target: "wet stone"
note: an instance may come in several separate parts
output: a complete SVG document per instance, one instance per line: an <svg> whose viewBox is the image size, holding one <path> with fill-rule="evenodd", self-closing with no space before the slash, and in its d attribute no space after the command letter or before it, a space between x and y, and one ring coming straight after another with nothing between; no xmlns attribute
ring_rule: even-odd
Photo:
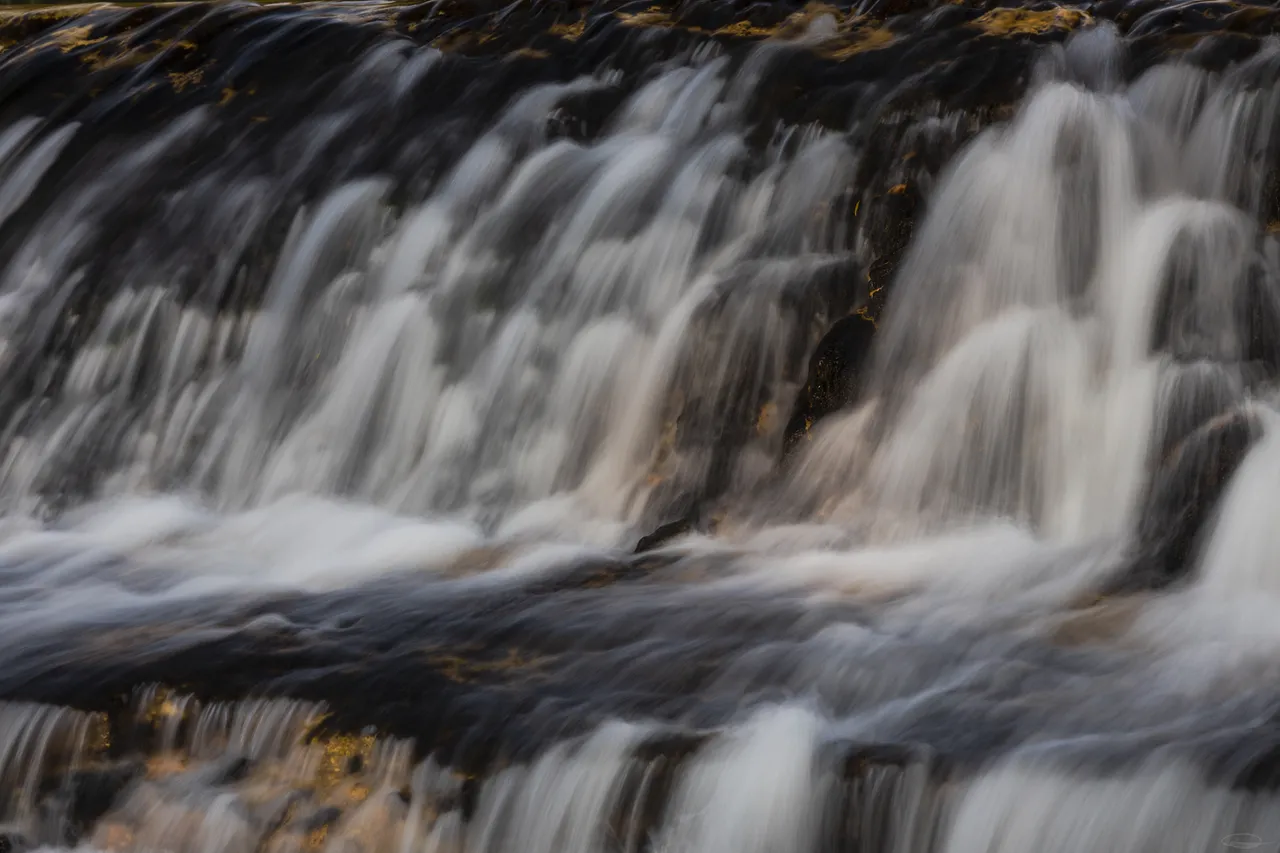
<svg viewBox="0 0 1280 853"><path fill-rule="evenodd" d="M300 818L297 822L297 829L303 833L308 834L322 830L332 826L341 820L343 814L342 809L336 806L327 806L316 810Z"/></svg>
<svg viewBox="0 0 1280 853"><path fill-rule="evenodd" d="M140 761L125 761L104 767L77 771L67 781L64 787L67 799L63 807L63 812L67 817L67 841L73 844L79 839L87 836L98 820L120 802L133 783L145 775L145 765Z"/></svg>
<svg viewBox="0 0 1280 853"><path fill-rule="evenodd" d="M875 335L875 322L864 313L842 317L826 332L810 360L807 380L798 397L785 429L784 452L789 452L808 436L810 430L819 420L852 404L858 398L859 382Z"/></svg>
<svg viewBox="0 0 1280 853"><path fill-rule="evenodd" d="M823 751L838 756L837 760L842 778L854 779L874 768L895 768L902 769L914 765L943 767L945 763L934 752L926 747L911 744L838 742L827 746Z"/></svg>
<svg viewBox="0 0 1280 853"><path fill-rule="evenodd" d="M640 539L634 549L634 554L642 554L658 549L675 539L695 530L696 526L696 515L691 513L684 516L662 524Z"/></svg>
<svg viewBox="0 0 1280 853"><path fill-rule="evenodd" d="M203 786L221 787L237 783L248 777L254 767L254 762L246 756L238 755L227 755L213 762L208 766L192 773L192 781Z"/></svg>
<svg viewBox="0 0 1280 853"><path fill-rule="evenodd" d="M1260 435L1260 427L1252 413L1237 410L1218 416L1191 433L1160 463L1152 477L1138 523L1136 553L1130 566L1104 589L1104 594L1115 594L1147 589L1159 589L1186 579L1193 568L1192 563L1214 510L1233 475Z"/></svg>
<svg viewBox="0 0 1280 853"><path fill-rule="evenodd" d="M27 837L19 830L0 827L0 853L25 853L35 847Z"/></svg>
<svg viewBox="0 0 1280 853"><path fill-rule="evenodd" d="M912 809L912 799L927 800L942 779L928 760L927 754L904 745L882 744L863 744L850 747L843 757L843 772L835 789L825 833L831 849L869 852L895 849L909 838L928 837L938 826L930 826L929 809ZM908 774L918 772L923 778L913 784L907 784Z"/></svg>
<svg viewBox="0 0 1280 853"><path fill-rule="evenodd" d="M1174 365L1167 371L1161 398L1161 407L1166 415L1155 427L1151 457L1155 466L1173 458L1181 446L1195 431L1238 406L1244 400L1248 377L1232 366L1208 361L1201 361L1183 365Z"/></svg>

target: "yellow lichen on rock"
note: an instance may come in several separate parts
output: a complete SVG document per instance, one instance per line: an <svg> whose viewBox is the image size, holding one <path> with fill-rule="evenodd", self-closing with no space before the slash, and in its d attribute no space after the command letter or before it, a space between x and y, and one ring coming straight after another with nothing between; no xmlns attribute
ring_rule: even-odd
<svg viewBox="0 0 1280 853"><path fill-rule="evenodd" d="M147 757L145 764L145 775L147 779L154 780L173 776L183 772L187 769L188 763L185 756L177 753L160 753Z"/></svg>
<svg viewBox="0 0 1280 853"><path fill-rule="evenodd" d="M358 735L337 734L327 738L324 742L323 757L317 770L316 785L323 790L335 787L343 776L347 775L351 761L358 757L361 762L368 762L373 752L376 740L372 734Z"/></svg>
<svg viewBox="0 0 1280 853"><path fill-rule="evenodd" d="M152 43L134 46L122 45L118 39L103 45L103 49L114 49L115 52L94 51L83 55L80 59L93 70L97 72L113 68L130 68L139 66L158 57L167 51L181 51L189 53L198 47L192 42L188 41L169 42L159 41ZM198 69L187 74L203 74ZM198 78L186 82L200 82Z"/></svg>
<svg viewBox="0 0 1280 853"><path fill-rule="evenodd" d="M540 60L547 59L550 55L547 51L525 47L506 54L505 59L512 60L522 58Z"/></svg>
<svg viewBox="0 0 1280 853"><path fill-rule="evenodd" d="M892 44L895 40L894 34L885 28L864 27L852 31L846 35L833 39L822 47L819 52L828 58L840 60L862 53L877 50Z"/></svg>
<svg viewBox="0 0 1280 853"><path fill-rule="evenodd" d="M660 6L655 5L636 13L630 13L618 12L614 14L625 26L662 27L672 27L676 25L671 19L669 13Z"/></svg>
<svg viewBox="0 0 1280 853"><path fill-rule="evenodd" d="M1053 30L1073 30L1094 22L1092 16L1082 10L1058 7L1046 10L1036 11L1025 9L996 9L988 11L973 23L987 35L1030 35L1047 33Z"/></svg>
<svg viewBox="0 0 1280 853"><path fill-rule="evenodd" d="M109 851L122 851L133 847L135 840L135 835L129 827L119 823L111 822L102 824L95 830L93 847L100 850Z"/></svg>
<svg viewBox="0 0 1280 853"><path fill-rule="evenodd" d="M444 34L431 41L431 47L443 52L458 51L480 46L494 39L494 34L490 32L480 32L469 30L463 30Z"/></svg>
<svg viewBox="0 0 1280 853"><path fill-rule="evenodd" d="M768 402L763 405L758 415L755 426L756 434L764 435L770 432L775 425L777 410L776 404L772 402Z"/></svg>
<svg viewBox="0 0 1280 853"><path fill-rule="evenodd" d="M44 6L11 5L0 9L0 22L7 23L17 19L33 22L56 22L78 17L89 11L103 7L108 4L97 3L93 4L56 4Z"/></svg>
<svg viewBox="0 0 1280 853"><path fill-rule="evenodd" d="M52 40L64 54L77 48L95 45L105 41L105 37L91 38L92 28L88 26L77 26L58 30L52 35Z"/></svg>
<svg viewBox="0 0 1280 853"><path fill-rule="evenodd" d="M183 73L177 72L168 73L167 77L175 92L182 93L189 85L198 85L203 79L203 69L197 69L192 71Z"/></svg>
<svg viewBox="0 0 1280 853"><path fill-rule="evenodd" d="M469 683L484 675L506 672L522 672L538 668L543 661L539 658L526 656L513 646L502 659L490 660L466 658L456 654L429 651L427 658L431 665L444 677L456 683Z"/></svg>
<svg viewBox="0 0 1280 853"><path fill-rule="evenodd" d="M714 31L713 35L729 36L741 38L761 38L768 37L774 34L776 30L774 28L760 27L743 20L720 28Z"/></svg>
<svg viewBox="0 0 1280 853"><path fill-rule="evenodd" d="M638 12L615 12L615 17L627 26L682 30L691 33L749 39L759 39L774 38L782 40L794 40L808 35L813 22L824 16L832 17L836 25L836 33L833 40L842 45L841 36L858 17L847 15L834 6L818 2L811 2L803 9L792 14L776 26L760 26L746 20L741 20L714 30L708 30L698 26L682 24L672 16L669 10L657 4Z"/></svg>
<svg viewBox="0 0 1280 853"><path fill-rule="evenodd" d="M89 722L89 729L86 738L87 749L90 754L101 755L109 751L111 744L111 736L110 719L106 713L97 712L90 715Z"/></svg>
<svg viewBox="0 0 1280 853"><path fill-rule="evenodd" d="M845 31L850 24L856 20L856 16L847 15L838 8L827 3L810 2L801 10L792 14L780 25L776 29L774 33L778 38L798 38L809 34L813 23L824 16L835 20L837 31Z"/></svg>
<svg viewBox="0 0 1280 853"><path fill-rule="evenodd" d="M570 24L566 24L558 23L549 28L548 32L552 35L570 41L575 41L582 36L585 31L586 25L584 18Z"/></svg>

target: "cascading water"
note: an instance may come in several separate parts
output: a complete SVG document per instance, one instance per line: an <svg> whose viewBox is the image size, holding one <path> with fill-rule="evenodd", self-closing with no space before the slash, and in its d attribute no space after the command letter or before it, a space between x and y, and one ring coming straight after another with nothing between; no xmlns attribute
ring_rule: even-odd
<svg viewBox="0 0 1280 853"><path fill-rule="evenodd" d="M1272 233L1280 162L1280 45L1249 30L1280 18L1222 3L1017 10L968 4L862 2L855 8L755 9L737 22L615 3L570 13L519 3L455 26L464 5L265 7L231 4L30 14L1 64L0 158L0 699L0 844L93 850L454 852L1212 850L1280 845L1280 566L1270 507L1280 469L1280 244ZM987 86L1015 79L1001 103L955 95L977 66ZM290 77L287 56L346 62L341 76ZM526 44L506 44L524 14L551 27ZM1179 30L1198 20L1232 22L1215 42ZM284 74L286 97L267 103L265 68ZM71 105L49 110L37 73ZM1168 29L1179 51L1156 55L1152 40Z"/></svg>

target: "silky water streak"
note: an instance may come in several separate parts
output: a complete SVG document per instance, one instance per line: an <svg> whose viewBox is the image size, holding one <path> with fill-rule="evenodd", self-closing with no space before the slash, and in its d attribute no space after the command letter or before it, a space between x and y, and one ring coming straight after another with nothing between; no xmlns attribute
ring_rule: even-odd
<svg viewBox="0 0 1280 853"><path fill-rule="evenodd" d="M868 127L760 126L755 110L792 52L844 37L834 18L815 17L796 45L769 38L737 57L708 44L628 77L624 62L572 80L522 86L450 159L442 146L471 126L452 113L376 167L314 187L316 166L355 159L376 107L403 117L415 92L456 82L456 57L393 40L370 47L341 86L283 137L269 168L222 147L223 112L196 106L127 146L96 145L77 124L29 117L0 132L0 222L26 217L1 235L0 627L0 778L6 843L100 850L559 853L868 851L1203 850L1279 843L1280 548L1270 511L1280 472L1274 377L1280 365L1280 252L1264 226L1266 170L1274 166L1280 56L1273 44L1220 73L1173 61L1124 79L1126 43L1105 26L1043 51L1031 87L1010 118L985 125L942 107L874 118L897 131L894 167L929 141L959 149L929 186L849 405L813 422L784 456L785 425L823 329L869 305L861 289L880 249L865 198L907 194L905 183L859 196L874 146ZM688 508L680 536L637 558L631 546L667 514ZM614 103L594 131L565 130L567 103ZM126 225L119 203L149 193L164 198L155 220ZM78 180L44 183L66 152L97 152Z"/></svg>

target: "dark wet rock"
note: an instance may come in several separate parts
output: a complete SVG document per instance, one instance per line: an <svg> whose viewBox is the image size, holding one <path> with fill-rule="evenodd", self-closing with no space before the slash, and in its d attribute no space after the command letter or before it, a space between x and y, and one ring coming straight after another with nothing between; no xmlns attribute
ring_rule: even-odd
<svg viewBox="0 0 1280 853"><path fill-rule="evenodd" d="M1204 359L1228 362L1259 357L1254 341L1261 337L1269 338L1273 330L1267 327L1275 317L1267 315L1268 302L1273 302L1273 283L1268 266L1255 249L1253 232L1247 223L1233 217L1218 217L1214 221L1181 228L1165 262L1152 332L1152 348L1182 362ZM1243 188L1236 202L1246 210L1254 206L1249 198L1257 193L1255 188ZM1247 330L1243 351L1237 339L1239 328ZM1266 145L1255 154L1270 160Z"/></svg>
<svg viewBox="0 0 1280 853"><path fill-rule="evenodd" d="M923 745L899 743L839 742L828 746L822 751L836 757L839 775L846 780L853 780L865 776L869 771L879 768L894 768L901 770L911 766L920 766L932 773L945 774L948 765L936 752Z"/></svg>
<svg viewBox="0 0 1280 853"><path fill-rule="evenodd" d="M457 809L465 822L471 820L477 809L483 782L482 777L471 773L463 778L455 795L442 798L441 812Z"/></svg>
<svg viewBox="0 0 1280 853"><path fill-rule="evenodd" d="M675 539L696 530L697 522L697 517L693 512L662 524L640 539L634 549L634 554L641 554L658 549Z"/></svg>
<svg viewBox="0 0 1280 853"><path fill-rule="evenodd" d="M77 771L66 780L62 792L65 796L64 806L67 824L65 828L66 842L72 845L85 836L93 825L116 804L120 802L123 796L133 783L145 776L145 765L139 761L125 761L98 768Z"/></svg>
<svg viewBox="0 0 1280 853"><path fill-rule="evenodd" d="M678 557L663 555L647 555L637 552L635 557L624 559L601 557L579 561L530 585L528 589L529 594L550 595L579 590L590 590L601 589L615 585L640 581L673 562Z"/></svg>
<svg viewBox="0 0 1280 853"><path fill-rule="evenodd" d="M763 256L734 266L719 275L713 295L698 306L682 348L672 389L683 389L666 400L664 440L653 469L658 484L649 497L645 515L651 524L681 518L732 491L739 479L744 458L762 459L771 466L781 442L788 399L773 400L775 376L797 386L802 379L807 353L823 333L825 318L868 306L872 301L853 254L846 252L818 255L805 252L804 235L789 223L820 215L830 227L833 243L840 243L850 209L857 202L850 169L831 185L830 204L777 217L778 225L760 236L754 250ZM802 261L779 263L776 256L803 252ZM779 195L778 206L788 203L785 194Z"/></svg>
<svg viewBox="0 0 1280 853"><path fill-rule="evenodd" d="M309 834L331 827L341 820L343 814L342 809L336 806L327 806L318 809L300 818L297 822L297 829L304 834Z"/></svg>
<svg viewBox="0 0 1280 853"><path fill-rule="evenodd" d="M1214 33L1202 39L1185 55L1186 61L1211 72L1220 73L1233 64L1244 61L1255 55L1262 45L1262 41L1254 36L1236 32Z"/></svg>
<svg viewBox="0 0 1280 853"><path fill-rule="evenodd" d="M1248 412L1236 410L1213 419L1190 434L1160 463L1151 480L1138 523L1134 560L1130 566L1103 590L1103 594L1120 594L1146 589L1159 589L1182 580L1189 573L1216 506L1234 473L1257 439L1260 429L1255 416Z"/></svg>
<svg viewBox="0 0 1280 853"><path fill-rule="evenodd" d="M1262 256L1249 267L1243 295L1242 318L1246 334L1244 358L1251 364L1257 365L1266 379L1280 377L1280 242L1273 235L1264 240ZM1280 211L1280 191L1273 191L1265 203L1268 208L1275 208L1274 212L1268 211L1268 215L1277 215Z"/></svg>
<svg viewBox="0 0 1280 853"><path fill-rule="evenodd" d="M268 837L284 828L310 798L310 794L305 791L294 790L282 794L264 803L255 810L254 823L261 828L264 838Z"/></svg>
<svg viewBox="0 0 1280 853"><path fill-rule="evenodd" d="M876 328L874 320L863 313L840 318L827 332L810 359L807 379L796 401L785 429L784 452L788 453L807 437L811 428L821 419L853 403L857 398L860 386L861 371L869 355Z"/></svg>
<svg viewBox="0 0 1280 853"><path fill-rule="evenodd" d="M838 781L835 787L833 808L827 810L827 820L823 830L831 849L871 853L877 851L897 849L909 839L927 838L939 829L938 811L920 808L912 799L933 797L937 786L945 777L941 762L928 750L906 744L854 744L834 744L826 750L838 755ZM905 774L920 771L923 778L911 787L903 784Z"/></svg>
<svg viewBox="0 0 1280 853"><path fill-rule="evenodd" d="M248 777L253 770L254 762L246 756L231 754L222 757L203 768L193 773L193 779L198 778L198 784L202 786L218 787L231 785L241 781Z"/></svg>
<svg viewBox="0 0 1280 853"><path fill-rule="evenodd" d="M1243 401L1250 376L1238 367L1211 361L1199 361L1188 364L1172 366L1165 372L1157 403L1157 415L1149 470L1155 470L1172 457L1178 449L1196 430L1238 406Z"/></svg>
<svg viewBox="0 0 1280 853"><path fill-rule="evenodd" d="M1213 32L1221 29L1238 9L1235 4L1204 1L1168 5L1164 8L1154 7L1137 19L1127 33L1134 38L1157 35L1162 36L1178 34L1196 34Z"/></svg>
<svg viewBox="0 0 1280 853"><path fill-rule="evenodd" d="M706 745L711 738L711 734L707 732L671 730L662 732L646 739L636 748L634 755L637 760L647 762L664 759L678 764L686 760L691 755Z"/></svg>
<svg viewBox="0 0 1280 853"><path fill-rule="evenodd" d="M704 732L670 730L648 737L633 753L633 760L624 779L617 807L611 821L613 832L624 844L626 849L650 849L654 837L663 825L674 789L684 769L695 754L711 740L712 734Z"/></svg>
<svg viewBox="0 0 1280 853"><path fill-rule="evenodd" d="M35 846L20 830L0 827L0 853L25 853Z"/></svg>
<svg viewBox="0 0 1280 853"><path fill-rule="evenodd" d="M1231 776L1223 780L1229 787L1251 791L1273 792L1280 789L1280 744L1276 744L1267 749L1256 752L1243 761Z"/></svg>
<svg viewBox="0 0 1280 853"><path fill-rule="evenodd" d="M601 86L578 92L571 93L559 101L549 121L549 132L551 136L563 136L577 140L590 140L598 137L630 90L621 86Z"/></svg>
<svg viewBox="0 0 1280 853"><path fill-rule="evenodd" d="M1227 732L1209 736L1201 746L1201 750L1207 757L1205 772L1209 783L1248 791L1273 794L1280 790L1280 720L1274 713L1259 725L1251 726L1247 734L1239 732Z"/></svg>

